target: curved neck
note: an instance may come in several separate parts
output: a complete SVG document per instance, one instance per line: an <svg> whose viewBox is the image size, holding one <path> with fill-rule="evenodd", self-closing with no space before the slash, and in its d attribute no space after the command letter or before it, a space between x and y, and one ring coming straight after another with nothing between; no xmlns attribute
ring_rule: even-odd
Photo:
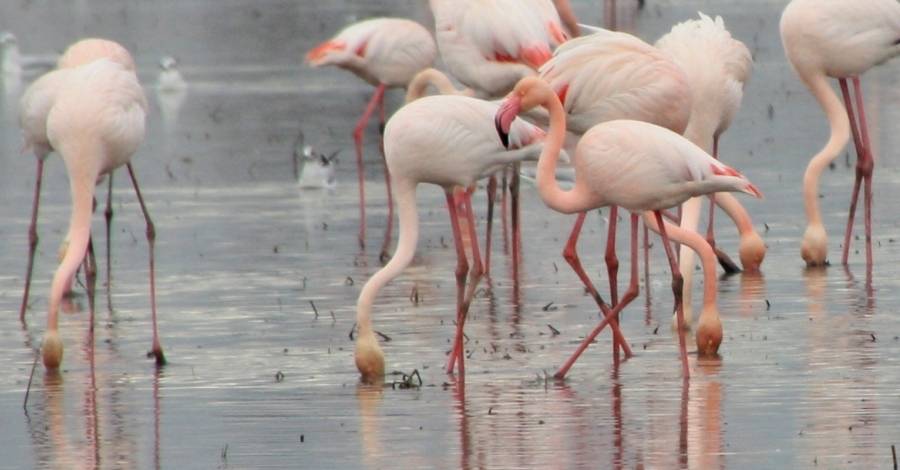
<svg viewBox="0 0 900 470"><path fill-rule="evenodd" d="M58 325L58 310L65 291L69 287L76 272L85 257L90 237L91 220L95 185L99 171L91 167L90 163L96 161L93 155L87 155L88 158L77 158L81 155L75 155L71 158L67 158L66 149L62 151L69 175L72 209L67 237L69 241L65 254L53 277L48 315L48 330L56 330ZM80 150L80 152L89 153L89 150ZM79 163L69 164L70 160Z"/></svg>
<svg viewBox="0 0 900 470"><path fill-rule="evenodd" d="M566 213L573 213L586 210L584 199L578 196L584 191L583 184L578 184L584 179L579 179L576 172L575 186L569 191L562 190L556 179L556 170L559 156L565 137L566 124L565 119L565 112L557 96L547 87L541 104L549 110L549 126L547 134L544 140L544 146L538 160L536 178L537 189L542 199L547 206L559 212Z"/></svg>
<svg viewBox="0 0 900 470"><path fill-rule="evenodd" d="M435 87L440 94L454 94L467 95L471 94L471 89L457 89L446 75L442 72L433 68L428 68L418 73L410 82L408 86L405 100L406 104L424 96L426 91L429 86Z"/></svg>
<svg viewBox="0 0 900 470"><path fill-rule="evenodd" d="M703 300L704 308L708 306L715 306L717 301L717 282L716 273L717 259L715 254L708 242L700 236L697 232L683 229L675 225L665 222L665 228L669 239L690 247L700 258L703 270L704 282L704 298ZM659 233L659 228L654 217L653 212L644 212L644 219L646 224L653 230Z"/></svg>
<svg viewBox="0 0 900 470"><path fill-rule="evenodd" d="M830 136L828 142L810 161L803 178L805 207L808 221L810 225L821 225L821 218L818 200L818 181L821 174L824 170L844 148L849 139L850 130L847 113L840 100L828 83L826 76L822 74L811 74L801 77L817 100L825 112L830 125Z"/></svg>
<svg viewBox="0 0 900 470"><path fill-rule="evenodd" d="M357 302L357 323L360 336L373 334L371 315L372 306L377 295L381 288L400 274L411 262L415 252L418 235L418 223L415 184L404 181L394 180L394 198L397 204L399 223L399 234L397 247L395 253L388 263L368 280L362 289Z"/></svg>

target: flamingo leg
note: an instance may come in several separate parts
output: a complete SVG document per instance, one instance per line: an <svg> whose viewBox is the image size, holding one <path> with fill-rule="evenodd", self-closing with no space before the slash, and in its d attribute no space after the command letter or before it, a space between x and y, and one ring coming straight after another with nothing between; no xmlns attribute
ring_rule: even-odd
<svg viewBox="0 0 900 470"><path fill-rule="evenodd" d="M107 283L106 282L107 294L109 295L111 288L111 223L113 216L112 202L113 184L113 174L111 171L108 175L108 188L106 206L104 214L106 225L106 261Z"/></svg>
<svg viewBox="0 0 900 470"><path fill-rule="evenodd" d="M617 206L610 206L609 223L605 257L609 279L611 304L614 308L618 303L617 277L619 264L615 249L616 241L616 229L618 214Z"/></svg>
<svg viewBox="0 0 900 470"><path fill-rule="evenodd" d="M649 281L649 228L643 223L643 240L644 262L644 280L645 286L647 286L645 294L649 303L650 296Z"/></svg>
<svg viewBox="0 0 900 470"><path fill-rule="evenodd" d="M839 82L848 116L858 161L856 175L853 188L851 192L851 199L844 239L842 255L842 264L847 266L848 260L849 250L858 199L859 192L861 185L860 162L864 158L865 152L864 144L861 138L853 109L853 103L847 83L845 78L840 78Z"/></svg>
<svg viewBox="0 0 900 470"><path fill-rule="evenodd" d="M382 93L379 100L379 112L380 116L379 129L380 138L379 143L380 152L384 166L384 171L387 194L387 202L388 210L385 234L379 258L383 264L389 259L388 249L391 241L394 215L394 208L392 192L392 184L384 150L385 109L384 100L384 94Z"/></svg>
<svg viewBox="0 0 900 470"><path fill-rule="evenodd" d="M96 260L93 245L93 240L91 236L88 241L87 253L83 263L83 268L85 273L86 287L88 299L90 315L90 324L89 329L93 337L94 325L95 301L96 273L97 275Z"/></svg>
<svg viewBox="0 0 900 470"><path fill-rule="evenodd" d="M492 232L494 205L496 195L497 183L496 175L492 174L489 178L487 186L487 211L485 245L484 272L485 275L489 276L490 270L490 261L492 242Z"/></svg>
<svg viewBox="0 0 900 470"><path fill-rule="evenodd" d="M618 327L617 316L621 309L618 305L615 309L610 309L600 295L584 270L582 266L576 250L577 241L586 216L586 212L580 212L563 252L563 256L570 265L600 308L604 317L600 322L582 342L574 353L555 374L555 378L560 379L564 378L567 372L607 324L611 326L613 333L613 340L614 344L618 343L624 352L627 359L632 356L631 350Z"/></svg>
<svg viewBox="0 0 900 470"><path fill-rule="evenodd" d="M515 163L512 168L513 172L510 184L511 202L510 206L511 212L512 238L512 258L514 277L518 277L519 266L521 250L520 199L520 175L519 164Z"/></svg>
<svg viewBox="0 0 900 470"><path fill-rule="evenodd" d="M36 230L43 170L43 159L37 157L37 165L35 191L33 198L33 204L32 215L28 233L29 239L29 251L24 291L20 311L20 321L24 323L26 309L27 309L34 258L36 248L39 238Z"/></svg>
<svg viewBox="0 0 900 470"><path fill-rule="evenodd" d="M865 198L864 202L865 206L864 218L867 266L871 267L873 263L872 244L871 214L873 198L872 189L872 177L874 169L874 157L872 153L872 148L869 137L867 122L864 109L863 98L859 77L853 77L854 90L856 97L857 109L859 116L859 125L863 142L864 158L860 161L858 161L857 172L862 174L865 188Z"/></svg>
<svg viewBox="0 0 900 470"><path fill-rule="evenodd" d="M166 364L166 360L159 339L157 321L155 293L155 263L154 259L155 231L155 225L151 219L141 194L137 180L131 163L127 163L127 168L146 223L146 235L149 247L150 298L151 302L152 322L153 333L152 344L152 348L148 355L152 355L155 359L157 366L162 366Z"/></svg>
<svg viewBox="0 0 900 470"><path fill-rule="evenodd" d="M448 362L447 367L447 374L452 373L456 364L457 358L459 361L459 374L464 377L464 359L462 354L462 349L464 314L463 307L466 282L466 278L469 268L463 244L456 198L454 190L447 190L446 195L447 203L451 221L455 246L457 254L457 267L455 272L457 285L457 306L456 335Z"/></svg>
<svg viewBox="0 0 900 470"><path fill-rule="evenodd" d="M508 254L508 230L507 217L508 213L507 208L507 192L508 184L507 169L505 166L501 171L502 176L500 188L501 190L501 219L503 240L504 250L504 254Z"/></svg>
<svg viewBox="0 0 900 470"><path fill-rule="evenodd" d="M711 193L709 196L710 203L709 210L709 218L706 237L707 241L714 250L716 249L714 233L714 217L716 204L715 203L715 193ZM718 159L718 135L714 135L713 140L713 158Z"/></svg>
<svg viewBox="0 0 900 470"><path fill-rule="evenodd" d="M683 279L679 270L677 261L669 241L664 222L661 214L658 210L653 212L660 231L660 235L669 261L673 279L672 284L672 288L675 301L675 306L679 339L680 352L684 377L688 379L689 373L684 326L684 312L682 299L683 285Z"/></svg>
<svg viewBox="0 0 900 470"><path fill-rule="evenodd" d="M377 87L364 112L356 124L353 134L355 145L357 160L358 178L360 205L360 222L359 239L360 247L364 249L365 231L366 224L365 213L365 206L364 185L365 177L363 159L363 137L366 126L377 105L383 98L386 86L382 84Z"/></svg>

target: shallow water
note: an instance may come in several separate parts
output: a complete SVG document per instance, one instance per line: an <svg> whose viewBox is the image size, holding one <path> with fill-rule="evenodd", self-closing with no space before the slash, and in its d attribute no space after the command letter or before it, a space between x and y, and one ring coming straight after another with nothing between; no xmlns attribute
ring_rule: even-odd
<svg viewBox="0 0 900 470"><path fill-rule="evenodd" d="M547 379L596 321L596 309L559 254L573 220L547 210L533 191L524 191L524 266L514 280L501 228L496 231L493 280L484 283L467 322L468 375L464 389L442 371L453 332L455 260L441 192L433 187L420 190L422 233L415 265L381 292L375 311L376 328L393 339L383 345L390 370L422 373L423 388L358 386L349 336L359 288L378 267L378 239L384 228L384 198L373 125L366 139L369 239L364 253L357 246L356 180L350 132L372 90L343 71L304 68L301 54L345 23L374 14L402 14L428 22L428 6L421 1L329 2L255 1L80 2L53 8L42 2L8 2L0 6L0 26L17 34L24 56L34 63L22 73L26 84L72 39L90 34L116 38L134 51L151 105L148 137L133 161L157 228L157 281L161 336L170 364L158 372L144 354L150 343L147 255L143 221L124 172L116 173L110 297L105 296L105 256L100 248L101 281L93 339L85 295L75 297L60 321L66 352L62 373L48 377L38 364L26 413L21 405L43 329L50 280L70 209L65 172L57 156L48 161L39 225L40 240L27 327L18 322L34 167L34 157L19 154L15 86L3 96L0 226L0 312L0 356L7 358L8 373L0 377L0 468L382 468L390 466L455 468L705 468L888 467L900 424L900 319L900 231L892 202L900 192L900 174L893 131L900 98L892 86L900 63L885 65L864 78L877 156L874 219L876 265L868 279L862 254L852 254L850 268L804 271L798 252L803 225L799 177L809 156L826 141L825 116L785 64L776 27L783 2L648 0L648 8L633 19L634 30L651 40L698 9L725 17L731 32L750 46L756 61L742 110L722 142L722 159L746 173L767 195L764 201L745 201L769 247L762 277L739 275L721 279L719 305L726 333L719 361L699 361L691 354L692 380L682 382L676 340L670 329L671 293L661 249L653 249L647 293L626 310L622 328L637 355L616 368L611 362L609 334L601 335L561 384ZM291 174L291 147L299 130L324 153L341 149L336 190L299 190ZM854 170L840 158L822 180L824 218L832 236L831 259L836 259ZM605 293L607 276L601 264L606 221L590 215L581 246L585 266ZM156 62L165 53L177 57L190 89L179 97L155 92ZM592 2L574 2L584 22L599 23L600 8ZM734 254L736 234L719 217L719 243ZM103 247L103 219L93 219L97 246ZM619 283L627 282L625 246Z"/></svg>

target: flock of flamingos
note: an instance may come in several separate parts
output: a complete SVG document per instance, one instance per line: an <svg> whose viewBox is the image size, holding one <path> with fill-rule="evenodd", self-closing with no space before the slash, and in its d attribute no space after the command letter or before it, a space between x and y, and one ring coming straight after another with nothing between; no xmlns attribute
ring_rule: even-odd
<svg viewBox="0 0 900 470"><path fill-rule="evenodd" d="M690 295L695 253L704 272L704 303L694 328L698 355L716 355L724 334L716 304L716 262L738 269L716 246L712 226L715 206L722 207L740 232L739 260L744 271L759 270L767 249L734 191L761 198L762 194L744 175L718 160L717 143L739 108L753 62L746 46L730 35L721 17L704 16L678 24L652 46L633 35L579 24L567 0L429 0L435 23L434 35L416 22L398 18L375 18L350 25L309 52L305 60L314 67L333 65L350 71L376 88L354 130L359 177L360 243L365 242L365 209L362 137L369 119L377 111L385 124L384 96L387 88L405 87L408 103L393 114L383 127L383 153L390 211L396 202L399 222L398 244L389 262L366 282L358 298L355 362L364 382L382 380L386 363L372 325L372 310L379 290L409 266L415 252L418 234L416 190L419 183L439 184L445 191L458 260L456 337L446 371L464 377L463 327L477 284L490 268L490 229L496 190L506 191L508 170L512 167L513 263L521 240L516 226L519 162L537 160L536 187L549 209L578 216L562 253L597 303L603 318L555 375L561 379L606 325L612 330L615 356L632 354L618 323L620 311L638 296L638 220L660 235L670 265L683 375L689 377L685 332L690 322ZM144 138L147 104L129 52L112 40L86 39L69 46L54 69L31 84L20 101L20 121L27 148L37 156L37 176L29 237L30 249L21 316L25 316L37 234L36 227L43 161L54 151L62 156L70 179L72 213L60 263L52 282L42 356L46 369L59 368L64 353L57 322L60 303L83 266L91 300L97 271L90 233L97 184L125 164L147 223L153 336L151 353L159 365L166 363L157 333L153 252L155 232L129 160ZM802 179L808 225L799 251L807 266L827 265L827 239L817 202L819 175L853 137L858 160L841 261L846 264L859 192L864 187L864 218L867 267L872 265L871 222L873 160L859 78L866 70L900 54L900 4L895 0L791 0L782 14L780 28L787 61L825 111L830 127L829 141L814 155ZM606 303L582 267L575 247L588 210L610 207L610 226L606 254L611 302ZM615 235L618 206L630 212L630 283L621 297L618 292ZM489 204L484 260L478 242L472 199L478 181L486 178ZM702 195L711 199L707 235L698 233ZM450 76L431 68L439 54ZM828 78L838 79L842 98L831 87ZM382 253L386 256L390 237L390 222ZM441 94L423 97L430 85ZM682 244L677 257L670 240Z"/></svg>

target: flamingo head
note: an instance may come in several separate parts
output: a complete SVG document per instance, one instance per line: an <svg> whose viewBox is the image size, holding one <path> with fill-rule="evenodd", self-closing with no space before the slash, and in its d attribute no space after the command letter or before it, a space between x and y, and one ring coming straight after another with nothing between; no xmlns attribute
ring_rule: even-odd
<svg viewBox="0 0 900 470"><path fill-rule="evenodd" d="M824 227L820 224L812 224L807 227L801 245L801 255L808 267L819 267L827 265L827 236Z"/></svg>
<svg viewBox="0 0 900 470"><path fill-rule="evenodd" d="M63 344L57 330L50 330L45 333L42 345L42 357L44 365L48 369L57 369L61 363L63 355Z"/></svg>
<svg viewBox="0 0 900 470"><path fill-rule="evenodd" d="M365 383L377 383L384 379L385 369L385 361L383 353L374 334L371 330L367 330L361 329L357 338L355 353L355 363L361 375L361 381Z"/></svg>
<svg viewBox="0 0 900 470"><path fill-rule="evenodd" d="M342 41L332 39L322 43L311 50L306 55L306 62L313 67L317 67L333 63L333 60L336 55L343 55L347 48L346 44Z"/></svg>
<svg viewBox="0 0 900 470"><path fill-rule="evenodd" d="M501 105L495 116L495 126L501 141L506 148L509 143L509 133L513 122L519 113L528 111L539 105L546 103L551 99L558 99L546 82L537 77L530 76L520 80Z"/></svg>
<svg viewBox="0 0 900 470"><path fill-rule="evenodd" d="M722 324L717 311L715 305L704 306L697 324L695 337L697 345L698 356L703 357L713 357L717 356L719 347L723 338L723 331Z"/></svg>
<svg viewBox="0 0 900 470"><path fill-rule="evenodd" d="M765 257L767 248L761 237L754 231L740 238L739 254L743 270L748 273L754 273L759 272L759 269Z"/></svg>

